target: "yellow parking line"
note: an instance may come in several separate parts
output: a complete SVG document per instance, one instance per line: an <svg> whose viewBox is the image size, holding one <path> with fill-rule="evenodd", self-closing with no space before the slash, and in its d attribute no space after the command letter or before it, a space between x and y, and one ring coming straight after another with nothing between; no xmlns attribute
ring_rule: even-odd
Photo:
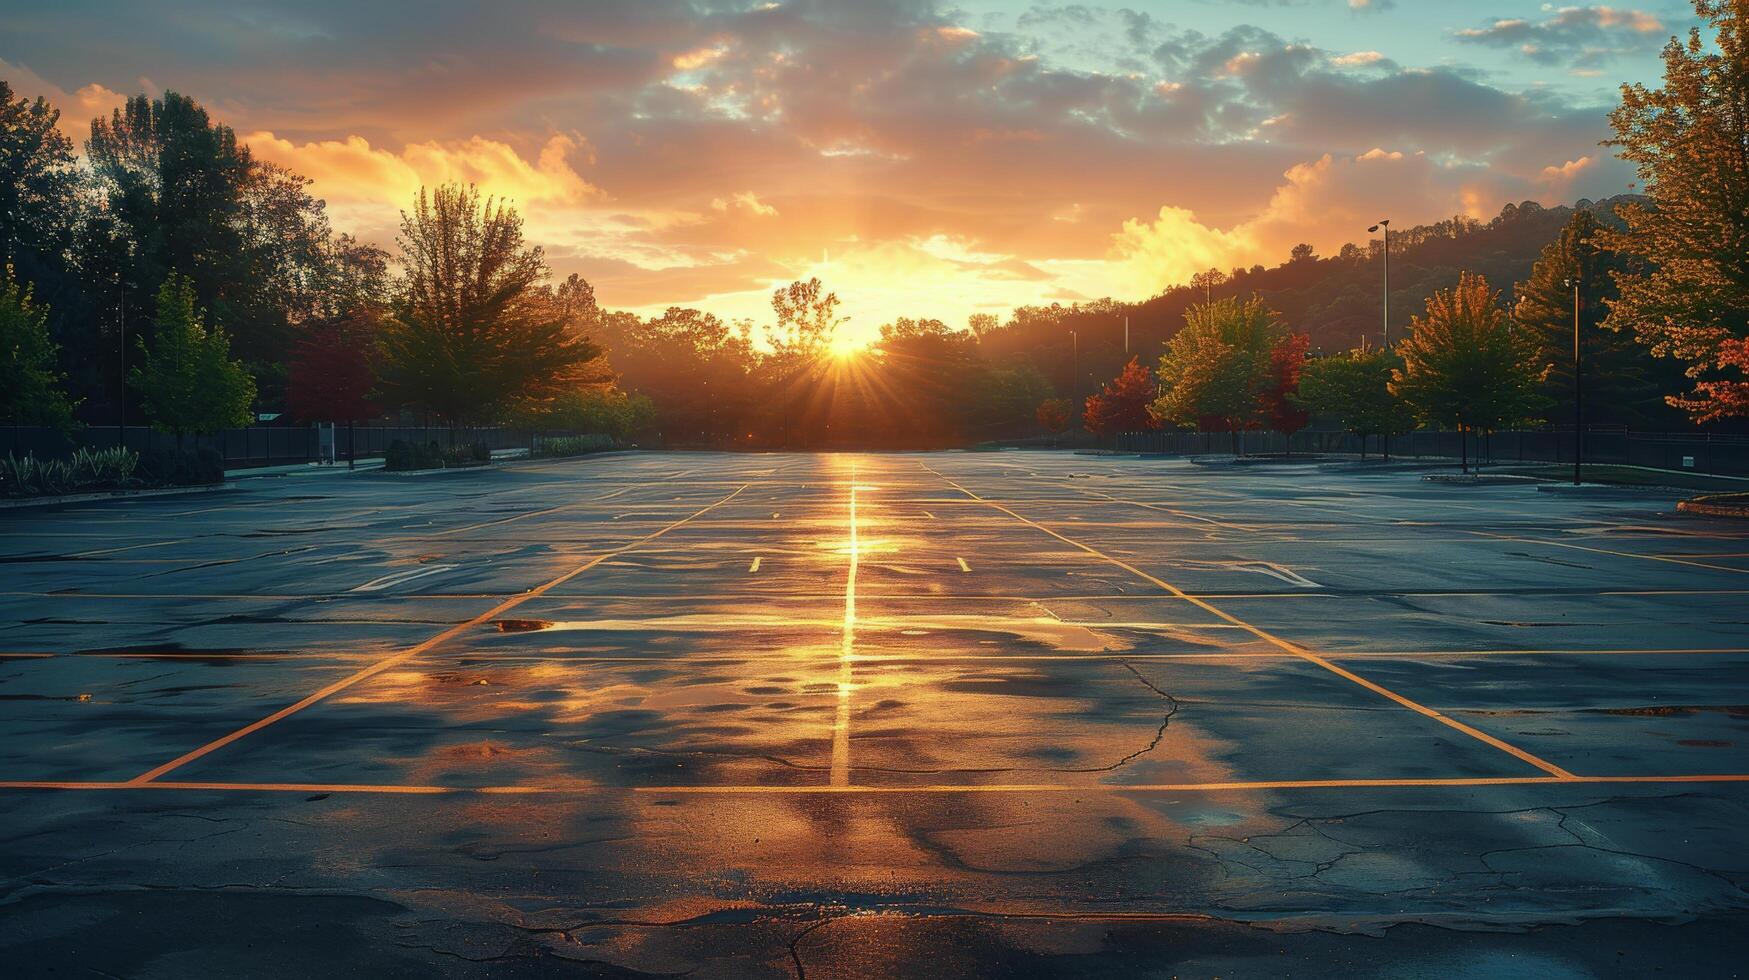
<svg viewBox="0 0 1749 980"><path fill-rule="evenodd" d="M152 782L22 780L0 781L1 790L241 792L340 793L427 795L592 795L612 793L675 795L952 794L1028 794L1125 795L1393 788L1449 788L1554 785L1719 784L1749 783L1749 774L1732 773L1555 777L1551 776L1268 780L1186 783L1108 784L1000 783L996 784L842 785L674 785L618 786L589 783L542 785L497 785L472 787L424 784L357 784L335 783L162 781Z"/></svg>
<svg viewBox="0 0 1749 980"><path fill-rule="evenodd" d="M1470 534L1501 540L1563 548L1599 554L1675 564L1711 570L1745 574L1749 574L1749 568L1740 568L1665 556L1641 554L1585 546L1570 543L1523 537L1476 530L1469 530Z"/></svg>
<svg viewBox="0 0 1749 980"><path fill-rule="evenodd" d="M1571 779L1575 775L1563 768L1369 680L1295 644L1236 617L1132 565L1030 520L998 503L986 500L924 464L920 463L948 484L973 499L1002 512L1063 542L1123 569L1295 656L1321 667L1400 705L1494 747L1558 778Z"/></svg>
<svg viewBox="0 0 1749 980"><path fill-rule="evenodd" d="M295 703L141 774L129 781L134 784L149 783L167 773L292 715L344 689L378 674L395 665L417 656L570 580L621 553L632 550L650 541L687 524L738 495L747 488L746 484L700 510L616 550L604 553L529 591L507 599L481 614L452 627L421 643L379 660L372 665L325 686Z"/></svg>
<svg viewBox="0 0 1749 980"><path fill-rule="evenodd" d="M963 557L956 557L956 560L962 573L969 573L971 570L969 566Z"/></svg>

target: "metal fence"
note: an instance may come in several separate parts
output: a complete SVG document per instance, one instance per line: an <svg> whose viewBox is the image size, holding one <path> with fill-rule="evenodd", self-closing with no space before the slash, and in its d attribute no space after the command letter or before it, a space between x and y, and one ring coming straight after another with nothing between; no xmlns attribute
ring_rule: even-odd
<svg viewBox="0 0 1749 980"><path fill-rule="evenodd" d="M315 426L257 426L224 430L206 435L185 434L181 443L183 450L210 446L220 453L227 468L306 462L329 458L323 431ZM392 441L465 445L483 441L493 450L529 447L538 436L569 434L500 427L461 427L339 426L332 429L332 457L338 459L380 457ZM78 447L103 448L124 445L143 454L174 450L178 443L175 435L144 427L89 426L70 438L51 428L14 426L0 428L0 451L19 456L30 453L40 458L64 457Z"/></svg>
<svg viewBox="0 0 1749 980"><path fill-rule="evenodd" d="M1749 436L1721 434L1636 432L1618 428L1597 428L1584 432L1583 457L1586 463L1629 465L1727 475L1749 475ZM1470 459L1501 463L1572 463L1576 440L1572 428L1499 432L1483 435L1471 433L1468 442ZM1350 433L1303 429L1290 437L1274 431L1239 432L1239 451L1248 454L1312 453L1361 454L1362 440ZM1232 451L1235 437L1229 432L1142 431L1119 434L1116 444L1118 451L1172 455L1226 454ZM1463 436L1457 431L1420 431L1391 437L1390 450L1393 456L1459 459ZM1363 448L1369 456L1381 453L1384 445L1379 437L1370 437Z"/></svg>

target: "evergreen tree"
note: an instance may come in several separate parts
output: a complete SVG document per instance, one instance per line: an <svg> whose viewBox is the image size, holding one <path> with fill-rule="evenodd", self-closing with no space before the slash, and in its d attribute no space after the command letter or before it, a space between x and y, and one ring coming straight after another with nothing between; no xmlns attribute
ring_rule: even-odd
<svg viewBox="0 0 1749 980"><path fill-rule="evenodd" d="M1570 282L1578 283L1578 313L1584 387L1585 424L1613 423L1641 426L1668 413L1661 390L1651 377L1658 364L1629 330L1604 329L1602 319L1617 295L1614 277L1626 271L1627 263L1620 255L1600 246L1604 228L1592 211L1576 210L1556 241L1545 247L1528 280L1514 287L1516 324L1534 332L1541 345L1541 359L1551 366L1541 390L1552 406L1550 416L1562 422L1571 421L1574 398L1574 289Z"/></svg>
<svg viewBox="0 0 1749 980"><path fill-rule="evenodd" d="M240 362L230 359L229 338L217 324L208 325L203 314L196 309L194 288L190 280L172 272L158 292L154 337L150 346L140 339L141 364L132 371L129 382L138 390L156 429L175 433L180 447L183 432L208 433L227 427L241 427L250 423L250 408L256 393L254 382Z"/></svg>
<svg viewBox="0 0 1749 980"><path fill-rule="evenodd" d="M1424 423L1457 427L1463 434L1461 457L1463 469L1468 472L1468 434L1471 430L1486 431L1534 421L1545 402L1537 390L1548 370L1540 358L1540 343L1533 333L1514 329L1484 277L1465 272L1456 288L1435 293L1426 303L1426 316L1413 318L1410 337L1396 347L1404 366L1395 373L1390 391L1403 399Z"/></svg>
<svg viewBox="0 0 1749 980"><path fill-rule="evenodd" d="M1712 27L1716 50L1711 50L1697 27L1684 42L1673 38L1664 51L1664 86L1652 90L1641 84L1624 85L1622 104L1610 115L1620 156L1634 163L1652 203L1622 207L1626 230L1604 235L1604 245L1643 261L1643 269L1615 275L1621 294L1611 309L1605 326L1631 330L1657 355L1678 359L1697 385L1689 396L1669 399L1700 422L1741 412L1749 384L1730 352L1733 342L1749 338L1749 89L1749 0L1695 0L1695 13Z"/></svg>
<svg viewBox="0 0 1749 980"><path fill-rule="evenodd" d="M66 432L72 427L72 403L63 390L64 377L57 368L58 349L48 332L47 310L33 303L31 288L18 284L9 265L0 276L0 424L42 426Z"/></svg>

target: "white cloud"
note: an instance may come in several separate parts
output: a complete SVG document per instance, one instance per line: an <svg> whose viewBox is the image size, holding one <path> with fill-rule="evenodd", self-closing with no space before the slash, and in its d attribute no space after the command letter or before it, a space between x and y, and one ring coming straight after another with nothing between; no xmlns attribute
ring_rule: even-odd
<svg viewBox="0 0 1749 980"><path fill-rule="evenodd" d="M1375 65L1386 60L1385 56L1379 52L1370 50L1351 53L1335 57L1330 60L1332 64L1344 67L1359 67Z"/></svg>
<svg viewBox="0 0 1749 980"><path fill-rule="evenodd" d="M733 210L738 210L759 217L776 217L780 214L776 208L760 200L753 191L741 191L726 197L713 198L710 205L713 210L723 214Z"/></svg>

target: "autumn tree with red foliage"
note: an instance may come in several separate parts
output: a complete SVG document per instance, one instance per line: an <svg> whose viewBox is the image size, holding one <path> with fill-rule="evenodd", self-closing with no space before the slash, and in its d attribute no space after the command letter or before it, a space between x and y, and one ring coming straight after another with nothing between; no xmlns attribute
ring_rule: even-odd
<svg viewBox="0 0 1749 980"><path fill-rule="evenodd" d="M1087 430L1099 435L1114 435L1120 432L1154 428L1156 424L1147 407L1157 395L1152 372L1133 357L1115 380L1105 383L1101 393L1087 397L1084 419Z"/></svg>
<svg viewBox="0 0 1749 980"><path fill-rule="evenodd" d="M1073 405L1069 400L1061 398L1049 398L1040 403L1036 410L1035 416L1037 421L1053 438L1053 447L1055 446L1057 437L1069 427L1073 418Z"/></svg>
<svg viewBox="0 0 1749 980"><path fill-rule="evenodd" d="M373 370L377 316L367 309L359 309L350 313L320 321L311 326L294 349L288 372L287 404L293 416L306 421L351 422L376 415L378 410L370 398L374 380Z"/></svg>
<svg viewBox="0 0 1749 980"><path fill-rule="evenodd" d="M1288 437L1309 424L1310 412L1295 402L1291 396L1298 391L1301 374L1305 364L1309 338L1306 334L1290 334L1281 338L1270 351L1266 378L1260 396L1260 405L1263 425Z"/></svg>
<svg viewBox="0 0 1749 980"><path fill-rule="evenodd" d="M1704 423L1735 416L1749 416L1749 380L1738 380L1726 377L1696 382L1696 397L1675 400L1675 404L1690 411L1697 422ZM1720 372L1734 370L1744 379L1749 379L1749 337L1741 340L1726 340L1720 342L1715 358L1716 367Z"/></svg>

